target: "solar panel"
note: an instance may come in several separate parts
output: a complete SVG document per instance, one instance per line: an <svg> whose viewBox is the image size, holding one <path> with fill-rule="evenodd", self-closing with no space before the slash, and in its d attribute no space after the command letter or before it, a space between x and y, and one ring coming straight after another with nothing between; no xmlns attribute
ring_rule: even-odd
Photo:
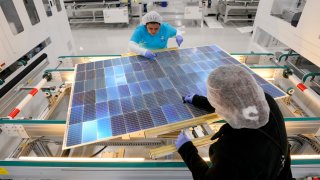
<svg viewBox="0 0 320 180"><path fill-rule="evenodd" d="M206 80L209 73L216 68L222 65L229 64L235 64L243 67L254 76L258 83L265 91L275 98L286 96L283 92L257 75L250 69L236 60L216 46L209 46L161 52L157 53L157 61L150 61L140 56L126 57L115 59L76 65L75 81L73 88L67 121L68 125L64 142L63 148L66 149L109 139L113 137L141 130L149 129L190 119L208 114L205 110L199 109L191 105L182 103L181 97L191 93L195 93L206 96Z"/></svg>

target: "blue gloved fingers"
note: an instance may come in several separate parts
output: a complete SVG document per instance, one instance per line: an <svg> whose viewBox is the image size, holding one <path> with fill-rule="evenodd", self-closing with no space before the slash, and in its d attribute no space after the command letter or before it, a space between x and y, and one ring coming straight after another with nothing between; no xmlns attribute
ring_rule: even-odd
<svg viewBox="0 0 320 180"><path fill-rule="evenodd" d="M148 49L144 55L145 57L151 60L155 60L155 59L157 55L151 51L149 50Z"/></svg>
<svg viewBox="0 0 320 180"><path fill-rule="evenodd" d="M144 55L144 56L150 60L155 60L156 56L156 54L149 50L147 50Z"/></svg>
<svg viewBox="0 0 320 180"><path fill-rule="evenodd" d="M183 41L183 37L179 35L176 36L176 41L179 47L181 46L179 45L181 45Z"/></svg>
<svg viewBox="0 0 320 180"><path fill-rule="evenodd" d="M188 103L192 104L193 98L196 94L192 93L193 94L189 94L184 97L183 98L183 103Z"/></svg>
<svg viewBox="0 0 320 180"><path fill-rule="evenodd" d="M175 144L177 149L178 149L184 144L187 142L191 141L190 140L187 136L184 135L183 131L181 131L177 138L176 143Z"/></svg>

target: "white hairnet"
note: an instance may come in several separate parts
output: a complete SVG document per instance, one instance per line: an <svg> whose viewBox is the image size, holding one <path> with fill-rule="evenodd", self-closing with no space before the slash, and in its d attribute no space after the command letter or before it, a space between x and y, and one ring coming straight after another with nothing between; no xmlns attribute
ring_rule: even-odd
<svg viewBox="0 0 320 180"><path fill-rule="evenodd" d="M159 13L156 12L156 11L153 11L149 12L142 17L142 24L146 25L147 23L152 22L156 22L160 24L162 23L162 18Z"/></svg>
<svg viewBox="0 0 320 180"><path fill-rule="evenodd" d="M221 66L212 72L210 74L207 80L207 91L208 100L212 106L216 109L216 113L222 115L232 128L236 129L245 128L257 129L263 126L268 122L269 118L269 113L270 109L265 97L265 95L261 87L257 83L253 76L247 72L244 68L234 65L224 65L226 66Z"/></svg>

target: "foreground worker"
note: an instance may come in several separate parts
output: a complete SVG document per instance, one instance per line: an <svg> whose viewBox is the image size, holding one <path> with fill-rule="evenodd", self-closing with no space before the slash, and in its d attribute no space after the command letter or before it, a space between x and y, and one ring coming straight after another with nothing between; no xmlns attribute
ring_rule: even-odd
<svg viewBox="0 0 320 180"><path fill-rule="evenodd" d="M167 48L167 43L169 38L176 37L176 41L179 47L183 41L183 38L180 32L167 23L162 23L162 18L156 11L151 11L143 16L142 21L142 25L139 25L134 31L129 42L129 50L136 53L146 57L151 60L155 59L156 56L157 55L150 50L155 50Z"/></svg>
<svg viewBox="0 0 320 180"><path fill-rule="evenodd" d="M210 111L215 112L224 117L226 123L221 128L211 139L217 141L209 147L209 156L212 163L211 167L199 156L196 148L190 140L182 132L178 137L176 144L179 153L192 173L194 179L231 180L292 180L290 155L286 132L283 117L275 100L269 95L264 93L251 74L248 73L245 69L235 65L222 66L211 72L207 80L207 98L199 95L191 94L185 97L184 101L200 108L204 108Z"/></svg>

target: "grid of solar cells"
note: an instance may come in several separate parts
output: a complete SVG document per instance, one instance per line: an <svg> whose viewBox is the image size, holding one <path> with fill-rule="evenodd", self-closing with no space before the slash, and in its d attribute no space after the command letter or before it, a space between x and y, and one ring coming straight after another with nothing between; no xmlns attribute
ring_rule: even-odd
<svg viewBox="0 0 320 180"><path fill-rule="evenodd" d="M78 64L77 67L68 123L69 127L65 147L75 147L85 143L94 142L115 136L186 120L207 114L208 112L187 104L183 104L181 97L191 93L195 93L206 96L206 80L209 73L216 68L222 65L229 64L235 64L244 67L254 76L261 87L275 98L286 95L284 93L260 77L216 46L201 47L171 51L157 53L157 61L150 61L140 56L127 57L83 64Z"/></svg>

